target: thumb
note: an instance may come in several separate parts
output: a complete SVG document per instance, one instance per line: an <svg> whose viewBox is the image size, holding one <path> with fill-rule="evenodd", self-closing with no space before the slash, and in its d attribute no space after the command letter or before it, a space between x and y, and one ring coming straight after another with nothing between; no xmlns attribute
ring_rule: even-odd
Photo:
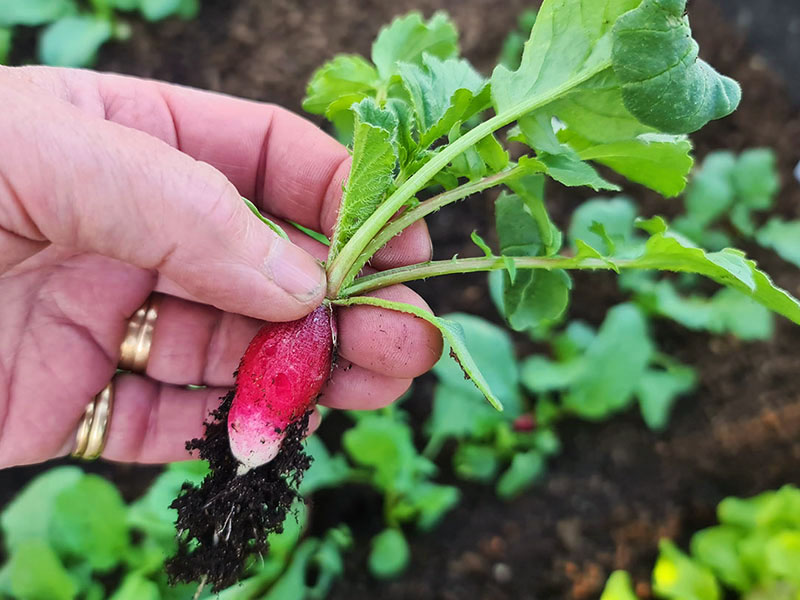
<svg viewBox="0 0 800 600"><path fill-rule="evenodd" d="M195 298L224 310L273 321L293 320L304 316L322 301L326 285L323 268L311 255L278 236L250 213L233 185L219 172L206 163L199 162L147 134L85 114L65 102L11 86L0 93L4 110L0 118L0 131L8 132L0 140L0 228L23 238L103 254L162 274Z"/></svg>

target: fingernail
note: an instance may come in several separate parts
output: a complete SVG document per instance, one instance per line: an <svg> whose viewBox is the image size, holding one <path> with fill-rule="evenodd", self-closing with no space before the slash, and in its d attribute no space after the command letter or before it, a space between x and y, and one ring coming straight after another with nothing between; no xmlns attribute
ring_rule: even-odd
<svg viewBox="0 0 800 600"><path fill-rule="evenodd" d="M293 244L282 239L277 239L265 265L269 277L282 289L299 300L305 301L317 296L325 283L325 276L321 265L309 254Z"/></svg>

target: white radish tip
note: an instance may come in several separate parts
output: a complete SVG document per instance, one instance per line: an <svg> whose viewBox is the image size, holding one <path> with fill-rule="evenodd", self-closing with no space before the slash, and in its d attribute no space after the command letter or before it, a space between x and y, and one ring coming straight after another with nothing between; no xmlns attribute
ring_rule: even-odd
<svg viewBox="0 0 800 600"><path fill-rule="evenodd" d="M252 435L237 435L233 432L229 432L230 451L240 464L237 470L237 475L243 475L252 469L272 461L279 452L285 434L275 432L257 437Z"/></svg>

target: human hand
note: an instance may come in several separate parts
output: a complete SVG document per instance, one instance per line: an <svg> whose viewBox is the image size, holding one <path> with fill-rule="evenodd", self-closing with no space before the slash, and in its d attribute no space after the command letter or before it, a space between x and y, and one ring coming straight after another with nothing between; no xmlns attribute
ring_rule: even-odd
<svg viewBox="0 0 800 600"><path fill-rule="evenodd" d="M104 457L119 461L160 462L186 459L185 440L202 435L202 422L233 383L233 370L262 320L296 320L321 303L325 292L324 271L312 257L324 259L326 248L287 226L293 245L281 239L248 211L239 194L252 199L265 213L331 234L350 162L346 150L314 125L281 108L144 80L65 69L0 67L0 324L0 467L41 461L70 452L84 407L113 378L128 319L153 291L163 292L146 374L119 376L115 381L116 396ZM403 393L414 377L429 369L441 353L441 337L432 326L414 317L371 307L353 307L339 311L339 363L319 402L333 408L381 408ZM374 268L386 268L428 260L432 245L422 221L393 240L373 259ZM426 307L425 302L407 287L393 286L377 295ZM207 385L206 389L185 389L186 384Z"/></svg>

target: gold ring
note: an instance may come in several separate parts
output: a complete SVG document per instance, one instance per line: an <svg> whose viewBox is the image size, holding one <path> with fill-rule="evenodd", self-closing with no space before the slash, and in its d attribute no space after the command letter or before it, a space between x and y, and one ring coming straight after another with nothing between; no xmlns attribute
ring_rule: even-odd
<svg viewBox="0 0 800 600"><path fill-rule="evenodd" d="M118 367L123 370L139 373L144 373L146 369L152 344L155 324L157 319L160 300L160 295L154 294L137 310L128 322L127 331L120 347L120 357Z"/></svg>
<svg viewBox="0 0 800 600"><path fill-rule="evenodd" d="M114 381L112 380L87 406L78 427L76 435L76 447L72 453L73 457L88 460L95 460L101 455L107 440L111 414L114 400Z"/></svg>

